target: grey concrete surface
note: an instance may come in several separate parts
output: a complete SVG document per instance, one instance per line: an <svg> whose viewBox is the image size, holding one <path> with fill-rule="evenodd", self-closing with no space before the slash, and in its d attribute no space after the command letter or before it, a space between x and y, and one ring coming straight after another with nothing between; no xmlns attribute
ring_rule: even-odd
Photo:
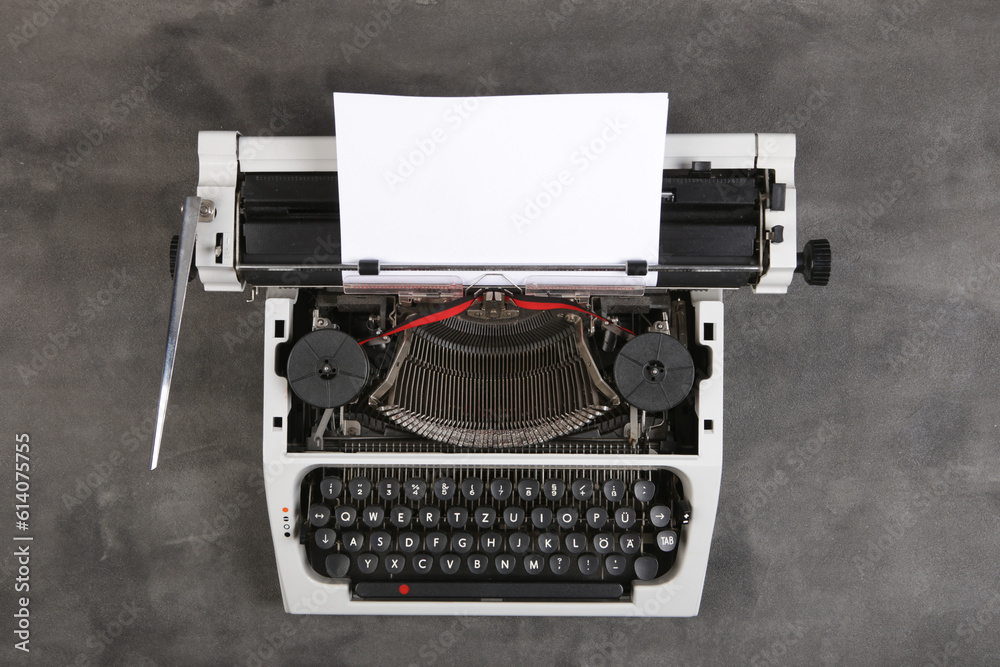
<svg viewBox="0 0 1000 667"><path fill-rule="evenodd" d="M383 3L241 0L200 3L7 0L0 11L0 392L0 495L9 503L4 522L1 663L148 665L284 664L713 665L996 664L1000 650L1000 463L998 459L998 236L998 6L989 0L697 2L402 2L392 14ZM434 95L474 94L485 80L500 94L669 91L671 132L796 131L798 138L797 180L801 239L828 236L836 252L833 279L826 290L795 283L788 297L731 294L727 312L726 462L720 510L701 612L695 619L344 618L287 616L283 614L259 479L262 339L242 295L191 292L161 466L153 475L146 467L168 311L167 244L179 224L178 205L196 186L198 130L229 129L255 134L277 122L289 136L332 133L331 91ZM30 434L30 655L15 650L14 447L16 434Z"/></svg>

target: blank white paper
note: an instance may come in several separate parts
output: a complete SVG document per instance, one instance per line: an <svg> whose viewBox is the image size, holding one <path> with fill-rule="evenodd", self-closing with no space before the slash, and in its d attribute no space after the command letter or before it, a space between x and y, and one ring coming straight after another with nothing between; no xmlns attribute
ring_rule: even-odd
<svg viewBox="0 0 1000 667"><path fill-rule="evenodd" d="M667 93L555 95L453 98L411 97L334 93L343 261L376 259L385 264L433 264L544 265L620 264L633 259L657 264L663 158L668 106ZM505 272L505 278L519 284L539 272ZM610 274L559 273L584 283ZM483 274L449 272L470 284ZM504 279L486 279L485 284L500 284ZM655 284L655 274L648 275L648 284Z"/></svg>

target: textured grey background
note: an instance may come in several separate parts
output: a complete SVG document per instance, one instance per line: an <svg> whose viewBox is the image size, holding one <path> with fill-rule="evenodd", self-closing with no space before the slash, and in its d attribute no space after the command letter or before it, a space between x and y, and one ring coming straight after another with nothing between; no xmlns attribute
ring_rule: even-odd
<svg viewBox="0 0 1000 667"><path fill-rule="evenodd" d="M15 1L0 11L0 209L2 213L0 495L13 505L13 436L27 431L32 443L31 655L40 664L687 664L996 664L1000 650L1000 464L997 457L998 199L998 12L993 0L862 2L604 2L404 2L367 44L357 36L384 5L309 1L132 2ZM161 468L151 475L146 466L168 310L167 243L180 221L178 205L196 186L198 130L231 129L254 135L275 122L286 135L330 134L332 90L447 96L480 93L486 80L498 94L669 91L671 132L796 131L800 239L827 236L837 253L831 287L809 289L797 279L788 297L731 294L727 311L726 462L718 523L700 616L694 619L509 619L293 617L283 614L259 480L262 334L241 294L190 294ZM25 659L13 646L14 560L4 548L0 662ZM0 536L15 532L12 515L0 513ZM151 90L127 102L144 80Z"/></svg>

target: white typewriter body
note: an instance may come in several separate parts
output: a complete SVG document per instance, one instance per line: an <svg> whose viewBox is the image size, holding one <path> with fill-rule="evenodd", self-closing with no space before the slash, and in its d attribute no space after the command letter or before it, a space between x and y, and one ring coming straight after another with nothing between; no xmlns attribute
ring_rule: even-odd
<svg viewBox="0 0 1000 667"><path fill-rule="evenodd" d="M275 371L278 348L293 338L293 309L299 295L296 287L269 287L266 294L264 355L263 460L268 516L285 610L290 613L351 614L629 616L695 616L699 610L718 504L723 456L724 319L723 288L690 289L697 343L710 350L710 375L697 381L695 408L699 422L696 455L400 452L347 453L318 451L289 452L288 415L292 400L289 382ZM693 510L678 543L675 565L665 574L650 581L636 581L626 601L478 600L396 600L356 599L348 581L321 577L309 564L300 537L304 512L301 488L305 475L318 467L411 466L562 468L610 466L621 469L663 468L677 474ZM241 175L256 172L331 172L337 170L335 137L241 137L235 132L201 132L199 139L200 176L197 196L215 203L214 217L199 222L193 258L207 291L242 291L247 286L238 272L238 185ZM769 259L753 289L759 293L784 294L796 269L795 135L747 134L667 135L663 169L685 169L696 161L710 161L713 169L771 169L786 187L784 210L768 211L762 226L765 239L780 225L784 242L769 246Z"/></svg>

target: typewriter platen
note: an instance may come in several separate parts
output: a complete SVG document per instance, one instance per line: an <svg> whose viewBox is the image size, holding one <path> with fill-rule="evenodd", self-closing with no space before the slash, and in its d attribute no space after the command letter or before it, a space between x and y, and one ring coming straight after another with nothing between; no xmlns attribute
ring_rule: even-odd
<svg viewBox="0 0 1000 667"><path fill-rule="evenodd" d="M784 293L796 271L812 284L826 284L830 271L830 244L814 239L797 253L793 134L668 135L664 154L659 263L578 267L581 276L642 276L655 271L657 281L535 280L513 285L501 278L505 270L543 271L549 267L379 265L378 258L349 265L340 262L336 138L246 138L234 132L201 132L199 196L187 199L182 232L172 246L172 265L195 269L207 291L261 290L265 295L263 455L267 505L285 609L290 613L692 616L698 613L719 495L723 423L723 291L747 286L760 293ZM177 270L153 466L156 462L188 274ZM460 270L482 273L475 285L447 277ZM351 270L378 278L361 283L344 279Z"/></svg>

